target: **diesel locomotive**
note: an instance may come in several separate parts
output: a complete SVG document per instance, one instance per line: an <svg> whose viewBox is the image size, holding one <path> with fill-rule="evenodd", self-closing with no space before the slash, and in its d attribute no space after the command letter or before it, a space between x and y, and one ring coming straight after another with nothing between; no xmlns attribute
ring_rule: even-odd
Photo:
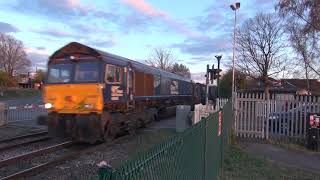
<svg viewBox="0 0 320 180"><path fill-rule="evenodd" d="M68 136L77 141L93 143L100 141L108 141L123 133L130 133L134 134L136 129L145 126L150 122L158 119L160 113L164 113L166 107L182 104L194 105L200 103L204 95L203 85L193 83L190 79L184 78L176 74L168 72L122 57L95 49L85 45L76 42L72 42L58 50L54 54L49 57L47 78L44 86L43 93L46 108L48 112L48 128L50 136Z"/></svg>

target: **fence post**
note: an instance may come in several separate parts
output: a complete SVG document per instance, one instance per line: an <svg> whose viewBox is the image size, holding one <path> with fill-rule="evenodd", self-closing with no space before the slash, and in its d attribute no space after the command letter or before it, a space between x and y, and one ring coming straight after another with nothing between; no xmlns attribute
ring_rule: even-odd
<svg viewBox="0 0 320 180"><path fill-rule="evenodd" d="M221 132L219 139L220 137L220 173L219 173L220 175L222 171L223 173L223 144L224 146L223 142L224 138L222 137L226 134L224 134L225 131L224 130L225 126L224 125L225 123L224 114L222 110L222 108L220 108L218 112L218 132L220 129L220 134Z"/></svg>
<svg viewBox="0 0 320 180"><path fill-rule="evenodd" d="M5 113L6 115L5 108L5 103L0 103L0 126L3 126L7 124L7 119Z"/></svg>
<svg viewBox="0 0 320 180"><path fill-rule="evenodd" d="M99 180L113 180L115 179L112 166L104 161L103 161L98 164L99 169L98 172Z"/></svg>
<svg viewBox="0 0 320 180"><path fill-rule="evenodd" d="M239 99L240 97L241 99L241 95L240 93L236 93L235 96L235 101L231 103L235 103L234 105L232 104L232 108L235 107L233 113L233 121L231 126L234 126L233 129L236 135L239 133L240 125L240 119L237 118L239 118L238 115L238 108L239 110L238 104L240 104Z"/></svg>
<svg viewBox="0 0 320 180"><path fill-rule="evenodd" d="M204 164L203 171L203 180L206 180L206 169L207 167L206 160L207 144L207 118L205 118L201 119L201 120L205 121L204 136L204 148L203 163Z"/></svg>
<svg viewBox="0 0 320 180"><path fill-rule="evenodd" d="M268 140L269 136L269 121L270 107L270 100L268 96L267 98L267 102L266 105L267 103L266 109L267 107L266 112L266 120L265 118L266 124L266 132L265 130L266 136L266 140ZM273 123L272 121L271 123Z"/></svg>

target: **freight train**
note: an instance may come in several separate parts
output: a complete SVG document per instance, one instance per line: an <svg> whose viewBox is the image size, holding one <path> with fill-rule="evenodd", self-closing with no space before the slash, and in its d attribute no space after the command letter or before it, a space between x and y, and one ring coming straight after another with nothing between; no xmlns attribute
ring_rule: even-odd
<svg viewBox="0 0 320 180"><path fill-rule="evenodd" d="M205 93L203 85L192 82L190 79L184 78L176 74L168 72L122 57L95 49L85 45L76 42L72 42L58 50L54 54L49 57L47 78L44 86L43 93L46 108L48 112L48 128L50 136L67 136L71 137L76 141L92 143L99 141L108 141L113 139L121 134L126 133L134 134L137 128L146 126L148 123L158 119L159 114L163 113L166 107L182 104L193 105L200 103L204 100Z"/></svg>

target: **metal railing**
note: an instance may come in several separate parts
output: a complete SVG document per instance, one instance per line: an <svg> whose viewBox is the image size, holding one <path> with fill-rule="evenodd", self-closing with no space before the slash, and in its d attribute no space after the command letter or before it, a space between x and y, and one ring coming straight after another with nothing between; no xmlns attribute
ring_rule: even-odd
<svg viewBox="0 0 320 180"><path fill-rule="evenodd" d="M47 112L43 105L25 104L26 105L10 106L6 106L4 111L5 116L5 120L7 123L11 123L20 121L24 121L35 120L40 116L46 116L47 114Z"/></svg>
<svg viewBox="0 0 320 180"><path fill-rule="evenodd" d="M212 180L217 179L221 171L223 160L223 154L228 146L231 126L233 119L232 106L230 102L224 106L223 110L210 115L182 133L162 143L155 146L151 149L132 160L127 162L120 167L113 170L110 166L104 165L100 167L98 175L99 180L123 180L128 179L133 180L137 179L142 180L196 180Z"/></svg>

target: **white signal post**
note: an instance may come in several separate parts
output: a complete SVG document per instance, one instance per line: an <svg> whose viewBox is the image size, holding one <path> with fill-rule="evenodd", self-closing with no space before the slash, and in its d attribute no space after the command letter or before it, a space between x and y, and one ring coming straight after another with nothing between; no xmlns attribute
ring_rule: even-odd
<svg viewBox="0 0 320 180"><path fill-rule="evenodd" d="M236 2L238 3L231 4L230 7L234 12L234 25L233 42L233 52L232 69L232 95L233 111L235 107L234 105L236 88L235 83L235 56L236 40L236 27L237 13L236 13L237 11L240 7L240 2Z"/></svg>

